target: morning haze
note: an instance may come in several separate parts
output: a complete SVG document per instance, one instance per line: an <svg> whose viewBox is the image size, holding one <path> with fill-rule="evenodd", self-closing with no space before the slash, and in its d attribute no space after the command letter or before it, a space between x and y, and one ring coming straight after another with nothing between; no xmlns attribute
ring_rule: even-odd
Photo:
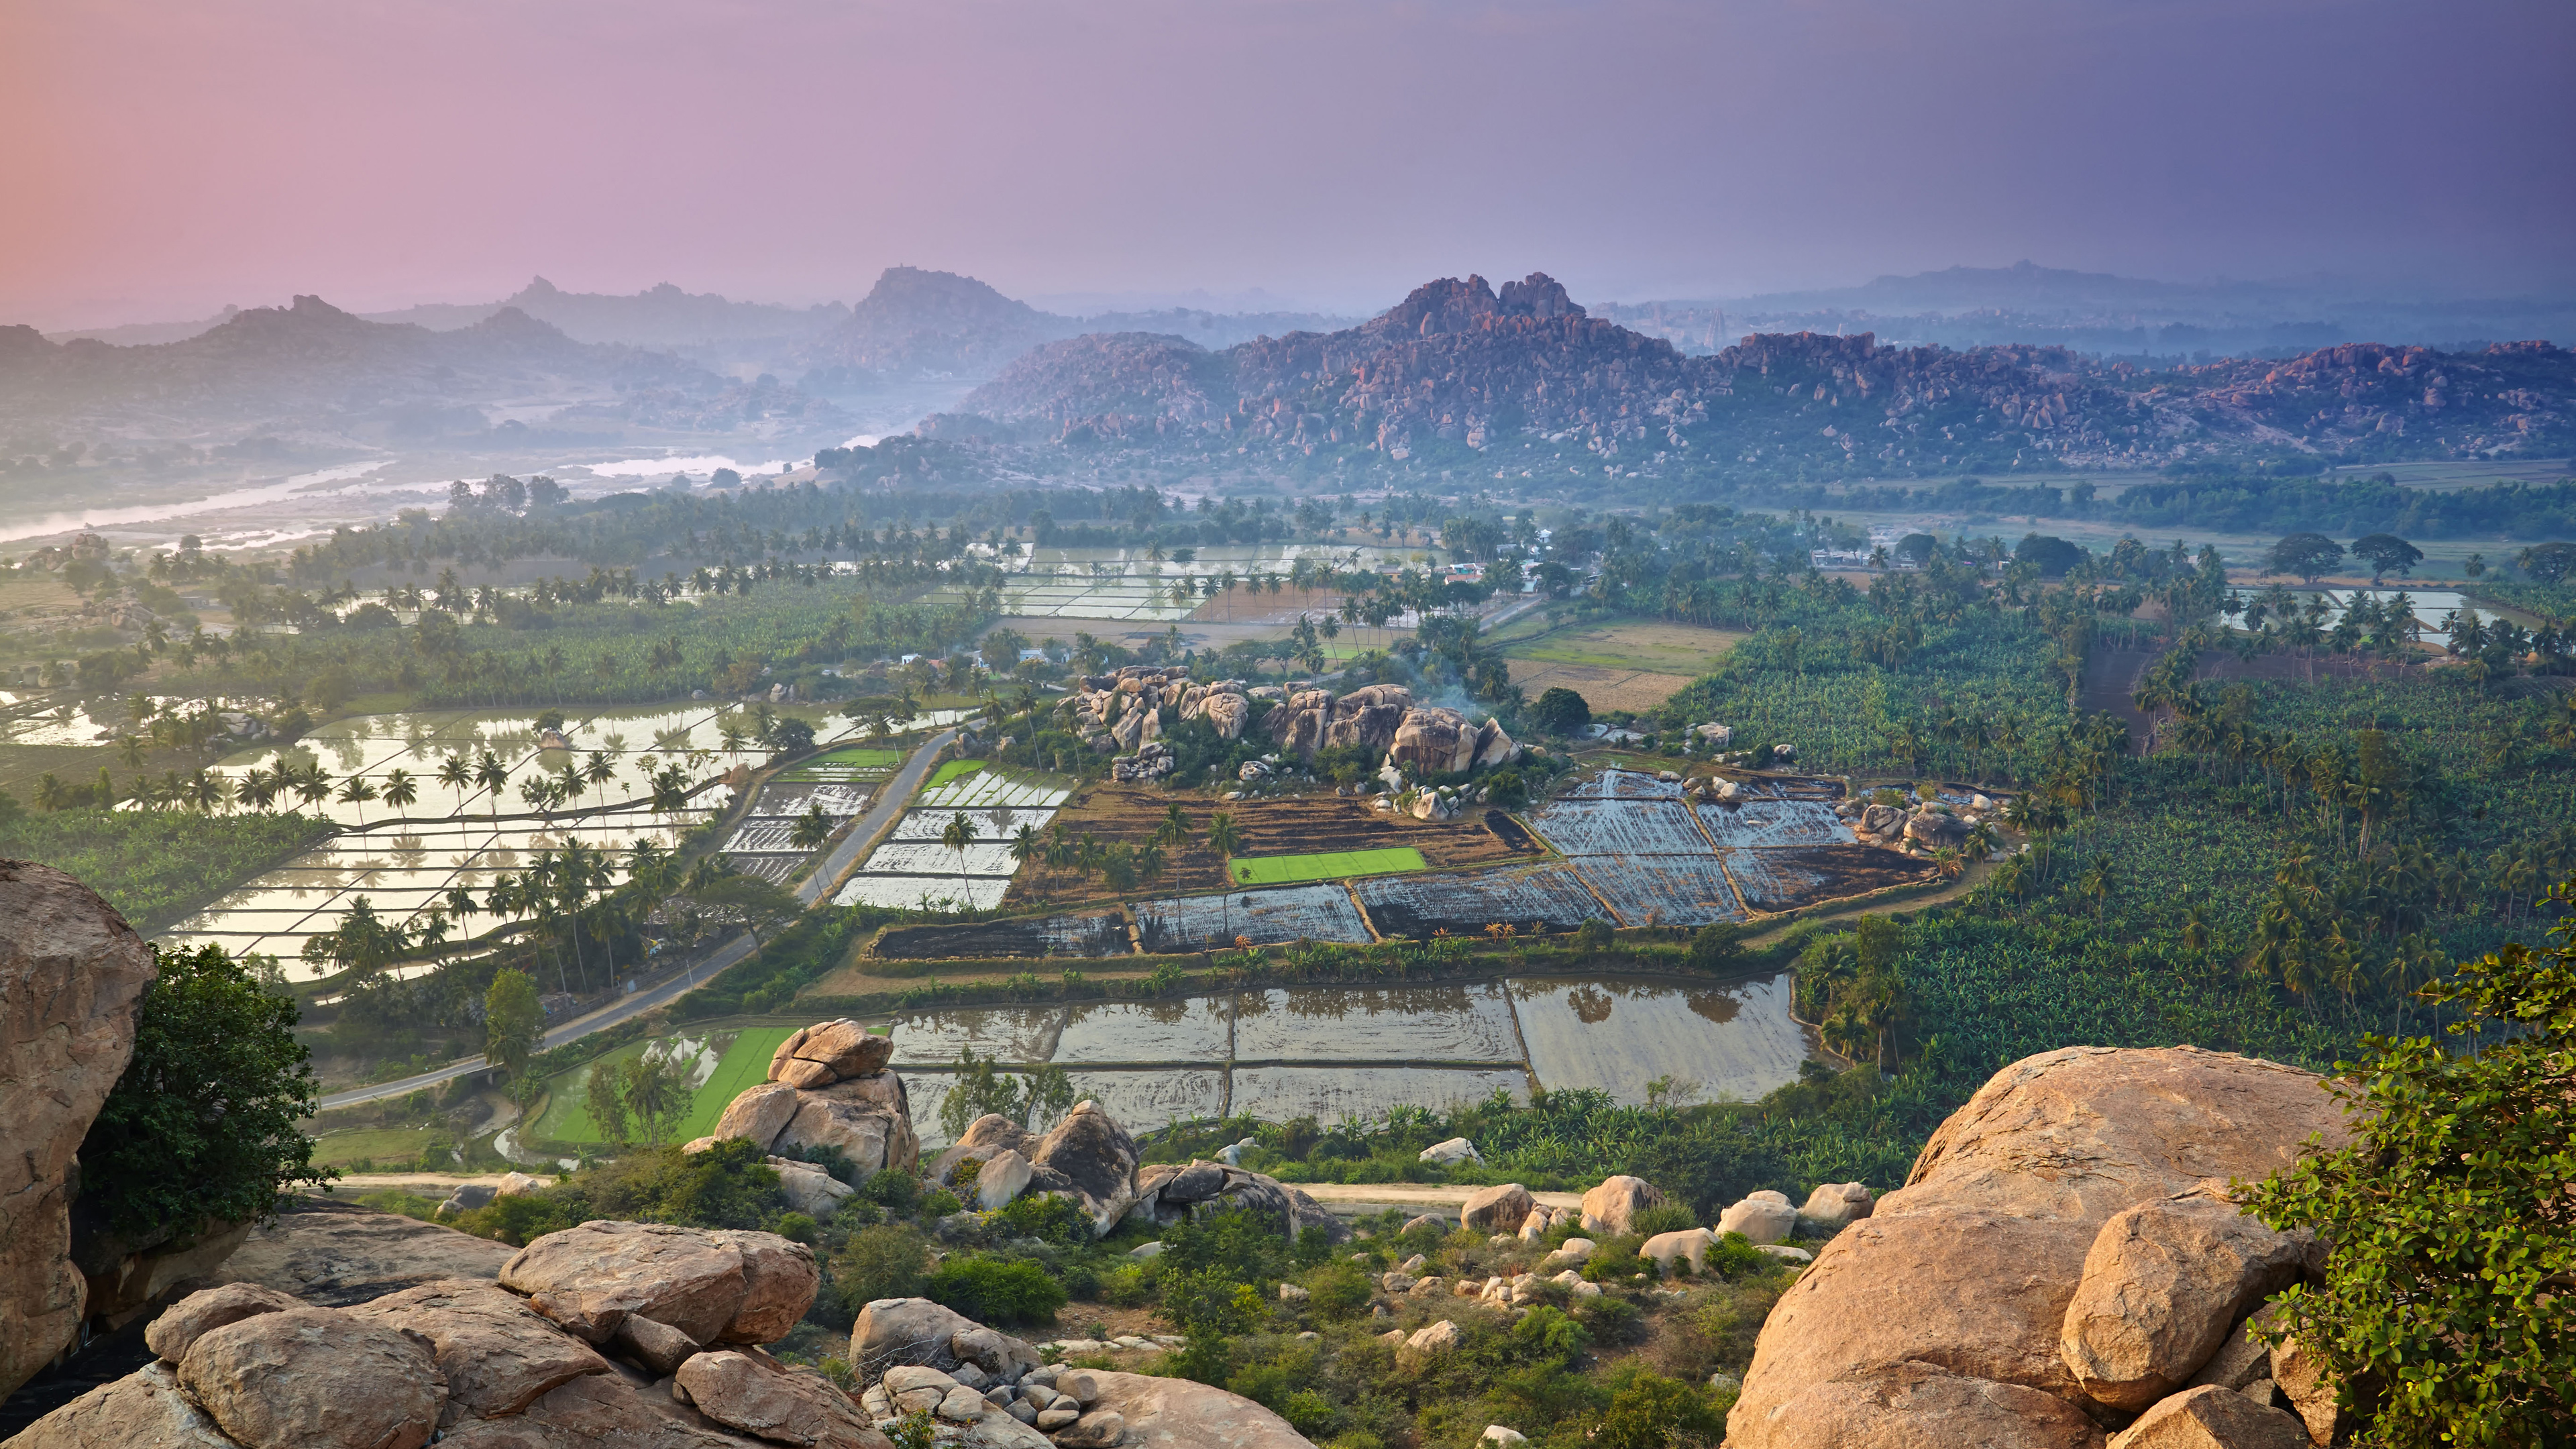
<svg viewBox="0 0 2576 1449"><path fill-rule="evenodd" d="M1854 1449L2387 1449L2574 1443L2568 1064L2576 1048L2576 309L2566 7L2467 3L1458 4L158 3L0 5L0 865L0 1449L1128 1449Z"/></svg>

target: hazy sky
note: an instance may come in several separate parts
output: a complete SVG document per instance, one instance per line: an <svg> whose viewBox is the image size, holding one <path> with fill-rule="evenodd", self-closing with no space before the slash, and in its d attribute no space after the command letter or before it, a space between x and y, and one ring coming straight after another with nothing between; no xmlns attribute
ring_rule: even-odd
<svg viewBox="0 0 2576 1449"><path fill-rule="evenodd" d="M2343 272L2471 291L2576 286L2576 6L2475 0L1817 0L1813 3L1091 3L811 0L0 0L0 317L54 327L182 317L311 292L359 309L503 295L539 272L567 289L629 291L661 281L763 300L853 299L891 262L971 272L1016 295L1266 289L1288 300L1371 310L1434 274L1554 272L1584 299L1708 296L2014 261L2180 278Z"/></svg>

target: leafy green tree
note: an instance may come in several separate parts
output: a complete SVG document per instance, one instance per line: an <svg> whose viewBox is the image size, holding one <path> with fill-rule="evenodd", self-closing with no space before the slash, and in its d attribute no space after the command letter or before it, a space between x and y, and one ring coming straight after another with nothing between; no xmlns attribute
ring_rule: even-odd
<svg viewBox="0 0 2576 1449"><path fill-rule="evenodd" d="M624 1100L622 1075L615 1064L604 1060L594 1063L585 1080L585 1098L590 1119L605 1140L613 1144L621 1144L628 1140L629 1113Z"/></svg>
<svg viewBox="0 0 2576 1449"><path fill-rule="evenodd" d="M523 971L506 967L497 971L485 995L486 1062L516 1083L521 1079L541 1042L544 1021L534 981Z"/></svg>
<svg viewBox="0 0 2576 1449"><path fill-rule="evenodd" d="M2361 1408L2352 1385L2368 1384L2379 1401L2355 1443L2371 1446L2499 1446L2576 1442L2576 1320L2567 1312L2576 1275L2576 1120L2567 1085L2576 1067L2576 914L2576 876L2548 892L2561 915L2544 950L2511 943L2418 994L2466 1012L2448 1031L2473 1038L2475 1050L2454 1056L2428 1038L2366 1037L2363 1062L2339 1065L2327 1088L2352 1109L2356 1129L2350 1145L2329 1150L2313 1145L2299 1163L2251 1187L2248 1209L2277 1229L2311 1228L2332 1247L2322 1281L2294 1286L2279 1298L2289 1334L2325 1364L2348 1408Z"/></svg>
<svg viewBox="0 0 2576 1449"><path fill-rule="evenodd" d="M1589 1443L1596 1449L1664 1449L1670 1445L1693 1443L1717 1444L1725 1435L1724 1409L1697 1386L1651 1373L1641 1373L1625 1387L1615 1393Z"/></svg>
<svg viewBox="0 0 2576 1449"><path fill-rule="evenodd" d="M649 1144L659 1147L672 1124L686 1117L693 1103L693 1092L687 1080L688 1070L685 1064L648 1050L625 1062L621 1072L621 1096L627 1112L631 1113Z"/></svg>
<svg viewBox="0 0 2576 1449"><path fill-rule="evenodd" d="M189 953L153 947L158 974L139 1004L133 1055L80 1147L82 1189L77 1211L83 1227L113 1234L131 1248L169 1240L207 1224L271 1216L279 1193L295 1183L323 1183L337 1174L311 1164L312 1141L299 1126L314 1113L319 1088L304 1045L295 1038L297 1008L293 998L265 991L250 970L211 944Z"/></svg>
<svg viewBox="0 0 2576 1449"><path fill-rule="evenodd" d="M2289 535L2275 544L2268 556L2269 571L2276 573L2298 575L2313 585L2319 576L2333 568L2345 555L2344 547L2317 533L2303 532Z"/></svg>
<svg viewBox="0 0 2576 1449"><path fill-rule="evenodd" d="M2422 551L2401 538L2389 533L2374 533L2355 540L2350 546L2352 555L2370 563L2374 585L2387 573L2411 574L2412 567L2423 559Z"/></svg>
<svg viewBox="0 0 2576 1449"><path fill-rule="evenodd" d="M1592 718L1588 703L1579 693L1561 686L1546 689L1530 707L1529 718L1532 724L1545 733L1562 737L1572 735L1590 723Z"/></svg>

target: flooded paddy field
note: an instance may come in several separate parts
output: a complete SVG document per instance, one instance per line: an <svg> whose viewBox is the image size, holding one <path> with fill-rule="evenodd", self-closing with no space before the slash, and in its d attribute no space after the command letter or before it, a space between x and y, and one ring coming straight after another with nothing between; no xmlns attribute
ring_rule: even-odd
<svg viewBox="0 0 2576 1449"><path fill-rule="evenodd" d="M1575 869L1617 920L1629 926L1652 925L1691 927L1742 920L1746 914L1719 855L1669 855L1590 856L1572 862Z"/></svg>
<svg viewBox="0 0 2576 1449"><path fill-rule="evenodd" d="M1028 778L982 768L923 790L896 823L886 840L868 856L834 897L834 903L937 910L992 909L1000 904L1020 864L1011 856L1010 838L1021 828L1044 829L1072 791L1048 778ZM942 838L960 816L964 816L975 837L961 852L942 843Z"/></svg>
<svg viewBox="0 0 2576 1449"><path fill-rule="evenodd" d="M1159 900L1139 900L1134 907L1144 951L1148 953L1230 949L1239 938L1264 946L1306 941L1364 944L1374 940L1346 885L1336 882L1317 883Z"/></svg>
<svg viewBox="0 0 2576 1449"><path fill-rule="evenodd" d="M1643 1102L1650 1083L1687 1084L1707 1100L1755 1098L1795 1078L1812 1045L1810 1033L1789 1018L1786 975L1732 983L1701 983L1629 978L1516 978L1500 982L1414 986L1278 988L1163 1001L978 1008L902 1015L894 1019L895 1063L904 1071L917 1131L928 1145L946 1140L937 1118L962 1046L1019 1068L1047 1062L1067 1069L1079 1096L1096 1098L1130 1129L1144 1130L1187 1119L1247 1113L1264 1119L1374 1117L1400 1105L1439 1106L1489 1097L1497 1088L1523 1099L1533 1089L1598 1089L1622 1101Z"/></svg>
<svg viewBox="0 0 2576 1449"><path fill-rule="evenodd" d="M1482 935L1490 924L1508 924L1523 931L1539 925L1549 932L1568 931L1588 920L1606 917L1605 908L1568 864L1556 863L1472 873L1416 874L1373 878L1355 883L1354 889L1381 936L1427 938L1442 930L1452 935Z"/></svg>
<svg viewBox="0 0 2576 1449"><path fill-rule="evenodd" d="M1755 912L1779 912L1819 900L1845 898L1886 887L1930 881L1938 872L1931 862L1881 847L1853 845L1736 851L1729 854L1725 863L1746 905Z"/></svg>
<svg viewBox="0 0 2576 1449"><path fill-rule="evenodd" d="M1123 916L1115 911L1103 914L1070 914L989 921L890 927L878 937L872 953L880 959L907 960L1025 956L1041 957L1058 956L1090 958L1133 953Z"/></svg>

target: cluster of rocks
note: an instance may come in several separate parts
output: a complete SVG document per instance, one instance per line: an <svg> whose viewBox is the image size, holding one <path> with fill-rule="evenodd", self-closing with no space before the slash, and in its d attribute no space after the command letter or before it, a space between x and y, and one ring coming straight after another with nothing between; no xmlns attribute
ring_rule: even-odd
<svg viewBox="0 0 2576 1449"><path fill-rule="evenodd" d="M1926 851L1962 845L1995 806L1984 794L1977 794L1963 811L1938 802L1925 802L1903 807L1854 799L1837 804L1836 814L1850 824L1862 843L1912 851Z"/></svg>
<svg viewBox="0 0 2576 1449"><path fill-rule="evenodd" d="M1141 783L1163 778L1177 769L1177 760L1169 746L1158 739L1149 739L1138 746L1133 754L1114 759L1111 763L1111 779L1123 783Z"/></svg>
<svg viewBox="0 0 2576 1449"><path fill-rule="evenodd" d="M1323 748L1355 744L1386 751L1389 764L1410 767L1418 775L1453 774L1517 761L1521 750L1492 718L1475 723L1455 709L1416 705L1410 690L1398 685L1378 684L1358 688L1338 696L1317 687L1290 692L1265 720L1264 728L1282 747L1309 756Z"/></svg>
<svg viewBox="0 0 2576 1449"><path fill-rule="evenodd" d="M1079 1203L1100 1235L1110 1231L1137 1201L1137 1172L1141 1156L1131 1136L1094 1102L1085 1100L1041 1136L996 1113L974 1119L953 1145L935 1159L928 1174L933 1184L966 1190L964 1167L972 1163L971 1201L980 1211L998 1211L1026 1192L1053 1194Z"/></svg>
<svg viewBox="0 0 2576 1449"><path fill-rule="evenodd" d="M1127 1216L1165 1227L1195 1216L1228 1209L1245 1209L1281 1223L1291 1241L1306 1227L1320 1228L1337 1241L1348 1234L1340 1221L1302 1190L1242 1167L1196 1159L1187 1165L1160 1164L1143 1168L1137 1175L1137 1197Z"/></svg>
<svg viewBox="0 0 2576 1449"><path fill-rule="evenodd" d="M157 1362L57 1409L12 1442L27 1449L104 1449L113 1445L327 1449L412 1449L434 1441L463 1449L579 1444L691 1449L783 1443L814 1449L885 1449L887 1443L848 1394L814 1371L783 1365L759 1347L784 1336L811 1306L820 1278L811 1250L770 1234L597 1222L537 1239L508 1260L498 1280L435 1280L343 1308L317 1307L271 1287L237 1282L190 1295L154 1321L144 1337Z"/></svg>
<svg viewBox="0 0 2576 1449"><path fill-rule="evenodd" d="M1903 1186L1829 1241L1768 1317L1729 1425L1728 1443L1758 1449L1881 1443L1980 1443L2004 1449L2144 1449L2165 1445L2291 1446L2330 1443L2342 1430L2330 1385L2292 1339L2268 1351L2249 1326L2270 1296L2322 1265L2306 1235L2277 1233L2239 1212L2225 1185L2286 1167L2312 1135L2336 1144L2347 1126L2316 1076L2255 1059L2182 1047L2144 1051L2069 1047L2005 1067L1933 1135Z"/></svg>
<svg viewBox="0 0 2576 1449"><path fill-rule="evenodd" d="M548 1185L548 1180L524 1172L512 1171L494 1181L459 1184L437 1208L434 1216L442 1220L485 1207L500 1197L525 1195Z"/></svg>
<svg viewBox="0 0 2576 1449"><path fill-rule="evenodd" d="M1103 752L1131 752L1160 737L1167 711L1173 723L1204 717L1224 739L1238 738L1250 717L1250 699L1242 682L1230 680L1201 685L1190 681L1186 667L1129 665L1107 675L1084 676L1063 707L1071 713L1075 730L1091 748Z"/></svg>
<svg viewBox="0 0 2576 1449"><path fill-rule="evenodd" d="M864 1307L852 1332L849 1360L866 1384L858 1403L879 1429L891 1429L909 1413L929 1414L936 1444L964 1449L1108 1449L1112 1446L1225 1446L1229 1449L1312 1449L1285 1421L1240 1396L1186 1381L1043 1364L1037 1346L981 1325L925 1298L878 1300ZM1109 1345L1087 1340L1054 1345L1065 1352L1098 1352ZM1138 1341L1141 1346L1171 1346L1179 1341Z"/></svg>
<svg viewBox="0 0 2576 1449"><path fill-rule="evenodd" d="M850 1190L822 1170L782 1154L830 1148L837 1150L857 1173L912 1169L919 1161L919 1142L912 1125L907 1093L899 1074L887 1069L893 1042L845 1018L797 1030L774 1053L766 1081L735 1096L709 1134L686 1145L699 1151L723 1139L744 1139L760 1144L800 1211L829 1210Z"/></svg>

